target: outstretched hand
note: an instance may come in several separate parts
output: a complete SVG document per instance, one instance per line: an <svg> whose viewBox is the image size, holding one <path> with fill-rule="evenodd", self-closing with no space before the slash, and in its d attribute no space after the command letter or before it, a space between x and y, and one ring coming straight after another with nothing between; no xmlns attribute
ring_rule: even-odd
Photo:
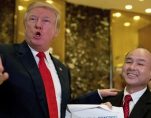
<svg viewBox="0 0 151 118"><path fill-rule="evenodd" d="M113 88L111 89L99 89L99 92L102 97L113 96L117 95L118 93L119 91L120 93L120 90Z"/></svg>
<svg viewBox="0 0 151 118"><path fill-rule="evenodd" d="M9 74L6 72L4 72L4 69L1 58L0 59L0 85L9 78Z"/></svg>

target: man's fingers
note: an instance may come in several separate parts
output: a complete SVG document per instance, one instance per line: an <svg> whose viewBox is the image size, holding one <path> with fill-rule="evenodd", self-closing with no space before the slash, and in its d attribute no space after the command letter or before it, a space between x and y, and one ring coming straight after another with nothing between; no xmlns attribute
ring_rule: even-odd
<svg viewBox="0 0 151 118"><path fill-rule="evenodd" d="M114 89L100 89L99 92L100 93L102 97L110 96L114 96L117 95L120 90L116 89L112 88Z"/></svg>
<svg viewBox="0 0 151 118"><path fill-rule="evenodd" d="M2 73L4 74L0 74L0 85L9 78L9 74L6 72Z"/></svg>
<svg viewBox="0 0 151 118"><path fill-rule="evenodd" d="M109 92L108 94L111 96L113 96L117 95L118 92Z"/></svg>
<svg viewBox="0 0 151 118"><path fill-rule="evenodd" d="M4 72L3 75L4 79L8 79L9 78L9 74L6 72Z"/></svg>
<svg viewBox="0 0 151 118"><path fill-rule="evenodd" d="M0 72L1 74L4 70L4 69L1 58L0 56Z"/></svg>
<svg viewBox="0 0 151 118"><path fill-rule="evenodd" d="M110 89L111 92L120 92L121 90L114 88Z"/></svg>
<svg viewBox="0 0 151 118"><path fill-rule="evenodd" d="M121 90L113 88L111 89L109 89L109 94L112 96L114 96L118 94L118 92L122 91Z"/></svg>
<svg viewBox="0 0 151 118"><path fill-rule="evenodd" d="M4 72L4 69L1 58L0 56L0 85L9 78L9 74L6 72Z"/></svg>

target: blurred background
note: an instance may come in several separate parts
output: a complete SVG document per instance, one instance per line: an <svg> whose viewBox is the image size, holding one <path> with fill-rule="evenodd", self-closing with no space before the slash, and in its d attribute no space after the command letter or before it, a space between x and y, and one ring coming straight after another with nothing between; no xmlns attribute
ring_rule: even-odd
<svg viewBox="0 0 151 118"><path fill-rule="evenodd" d="M57 58L64 63L69 67L71 71L72 80L72 97L75 97L81 94L100 88L112 88L114 87L120 89L124 88L124 82L121 76L121 69L124 59L125 54L129 51L133 49L138 47L142 47L146 48L151 51L150 41L151 42L150 36L151 32L151 0L85 0L7 0L3 1L1 0L0 9L0 43L21 43L24 39L24 32L23 17L27 7L31 2L36 1L45 1L58 7L60 11L61 17L61 26L60 32L58 36L50 48L50 52Z"/></svg>

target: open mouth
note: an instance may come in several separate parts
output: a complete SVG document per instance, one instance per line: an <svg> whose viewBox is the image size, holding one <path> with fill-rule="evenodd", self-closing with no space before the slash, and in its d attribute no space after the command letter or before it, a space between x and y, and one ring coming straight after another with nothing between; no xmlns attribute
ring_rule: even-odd
<svg viewBox="0 0 151 118"><path fill-rule="evenodd" d="M36 36L39 36L37 37L41 36L41 33L40 32L36 32Z"/></svg>
<svg viewBox="0 0 151 118"><path fill-rule="evenodd" d="M34 36L35 39L37 39L41 38L41 32L39 32L37 31Z"/></svg>

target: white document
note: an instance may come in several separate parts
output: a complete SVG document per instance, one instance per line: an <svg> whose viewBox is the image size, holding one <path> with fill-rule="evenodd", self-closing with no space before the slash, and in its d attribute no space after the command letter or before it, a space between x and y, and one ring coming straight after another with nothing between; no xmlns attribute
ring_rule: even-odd
<svg viewBox="0 0 151 118"><path fill-rule="evenodd" d="M123 112L123 108L122 107L118 107L112 106L112 109L109 109L108 106L104 105L105 104L97 105L92 105L86 104L88 105L80 104L70 104L67 106L68 108L66 112L66 117L64 118L124 118Z"/></svg>

